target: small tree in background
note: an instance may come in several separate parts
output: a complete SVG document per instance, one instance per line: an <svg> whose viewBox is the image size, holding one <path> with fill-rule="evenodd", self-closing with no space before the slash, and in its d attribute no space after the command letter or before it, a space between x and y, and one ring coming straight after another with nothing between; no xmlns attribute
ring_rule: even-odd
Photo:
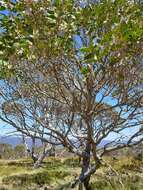
<svg viewBox="0 0 143 190"><path fill-rule="evenodd" d="M15 158L17 159L26 157L25 156L25 148L23 144L19 144L15 146L14 150Z"/></svg>
<svg viewBox="0 0 143 190"><path fill-rule="evenodd" d="M13 147L9 144L0 144L0 158L3 159L12 159L14 155Z"/></svg>

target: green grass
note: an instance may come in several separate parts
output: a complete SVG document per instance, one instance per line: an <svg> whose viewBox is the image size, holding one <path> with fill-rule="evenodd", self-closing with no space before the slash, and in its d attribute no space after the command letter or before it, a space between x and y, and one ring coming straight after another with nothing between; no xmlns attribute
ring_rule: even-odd
<svg viewBox="0 0 143 190"><path fill-rule="evenodd" d="M77 158L57 159L59 158L49 158L43 163L43 167L38 169L33 169L31 160L16 160L14 161L0 160L0 190L37 190L41 187L48 187L49 190L69 190L69 186L70 182L74 180L75 177L79 175L80 171L80 167ZM107 162L112 165L112 166L116 172L115 172L108 168L104 166L100 169L92 176L91 181L91 185L93 190L143 190L143 162L136 160L132 158L125 158L121 160L113 160L106 158Z"/></svg>
<svg viewBox="0 0 143 190"><path fill-rule="evenodd" d="M36 170L32 168L32 162L30 161L25 160L7 161L0 161L0 184L1 182L0 190L4 188L7 189L7 187L11 190L19 190L26 189L30 186L32 188L36 190L40 187L46 184L47 185L51 187L53 189L57 188L66 184L65 182L70 181L75 173L78 169L77 169L71 165L72 166L67 167L67 163L63 163L66 161L64 160L53 158L49 158L51 159L47 159L44 163L42 168L36 169Z"/></svg>

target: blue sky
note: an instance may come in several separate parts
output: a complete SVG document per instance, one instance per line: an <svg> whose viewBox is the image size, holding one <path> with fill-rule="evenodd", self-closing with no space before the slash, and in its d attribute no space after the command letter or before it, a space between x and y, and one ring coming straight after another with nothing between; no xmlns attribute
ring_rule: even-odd
<svg viewBox="0 0 143 190"><path fill-rule="evenodd" d="M8 135L8 133L10 133L16 130L13 129L15 128L10 127L12 126L7 126L9 125L1 121L0 122L0 136Z"/></svg>

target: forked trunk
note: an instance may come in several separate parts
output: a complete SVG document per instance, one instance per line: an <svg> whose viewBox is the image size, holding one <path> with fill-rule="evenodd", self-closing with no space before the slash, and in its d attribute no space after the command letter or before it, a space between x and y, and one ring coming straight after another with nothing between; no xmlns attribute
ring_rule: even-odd
<svg viewBox="0 0 143 190"><path fill-rule="evenodd" d="M35 163L34 162L34 167L35 169L40 167L42 162L45 158L51 151L52 147L50 147L50 148L45 146L44 149L44 150L39 156L38 158L37 156L37 159Z"/></svg>
<svg viewBox="0 0 143 190"><path fill-rule="evenodd" d="M86 147L86 149L83 153L82 162L82 168L81 173L79 177L80 178L77 178L71 186L73 188L75 188L79 183L79 187L78 190L91 190L90 181L91 175L95 173L98 168L100 168L101 164L101 160L97 157L96 161L95 159L95 164L91 166L90 161L90 155L91 157L90 153L91 147L89 143Z"/></svg>
<svg viewBox="0 0 143 190"><path fill-rule="evenodd" d="M47 154L42 153L36 161L35 163L34 161L34 167L35 169L40 167L42 162L46 156Z"/></svg>
<svg viewBox="0 0 143 190"><path fill-rule="evenodd" d="M71 186L71 188L75 188L78 184L79 185L78 189L81 190L90 190L90 185L89 185L91 173L90 175L90 156L91 146L87 141L86 147L82 154L82 168L81 173L79 177L80 178L77 178Z"/></svg>

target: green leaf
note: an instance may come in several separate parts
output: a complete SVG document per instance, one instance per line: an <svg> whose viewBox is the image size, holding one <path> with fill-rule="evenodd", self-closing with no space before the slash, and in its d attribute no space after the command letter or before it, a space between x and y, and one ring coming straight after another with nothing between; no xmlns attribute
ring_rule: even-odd
<svg viewBox="0 0 143 190"><path fill-rule="evenodd" d="M7 9L3 6L0 6L0 11L3 11Z"/></svg>
<svg viewBox="0 0 143 190"><path fill-rule="evenodd" d="M92 50L88 47L84 47L80 48L80 51L83 53L90 53L91 51Z"/></svg>
<svg viewBox="0 0 143 190"><path fill-rule="evenodd" d="M85 60L90 59L94 57L94 54L92 53L87 54L84 58Z"/></svg>
<svg viewBox="0 0 143 190"><path fill-rule="evenodd" d="M83 75L87 75L90 71L88 67L82 67L80 70Z"/></svg>
<svg viewBox="0 0 143 190"><path fill-rule="evenodd" d="M0 60L0 67L3 66L4 66L8 65L8 62L4 60Z"/></svg>

